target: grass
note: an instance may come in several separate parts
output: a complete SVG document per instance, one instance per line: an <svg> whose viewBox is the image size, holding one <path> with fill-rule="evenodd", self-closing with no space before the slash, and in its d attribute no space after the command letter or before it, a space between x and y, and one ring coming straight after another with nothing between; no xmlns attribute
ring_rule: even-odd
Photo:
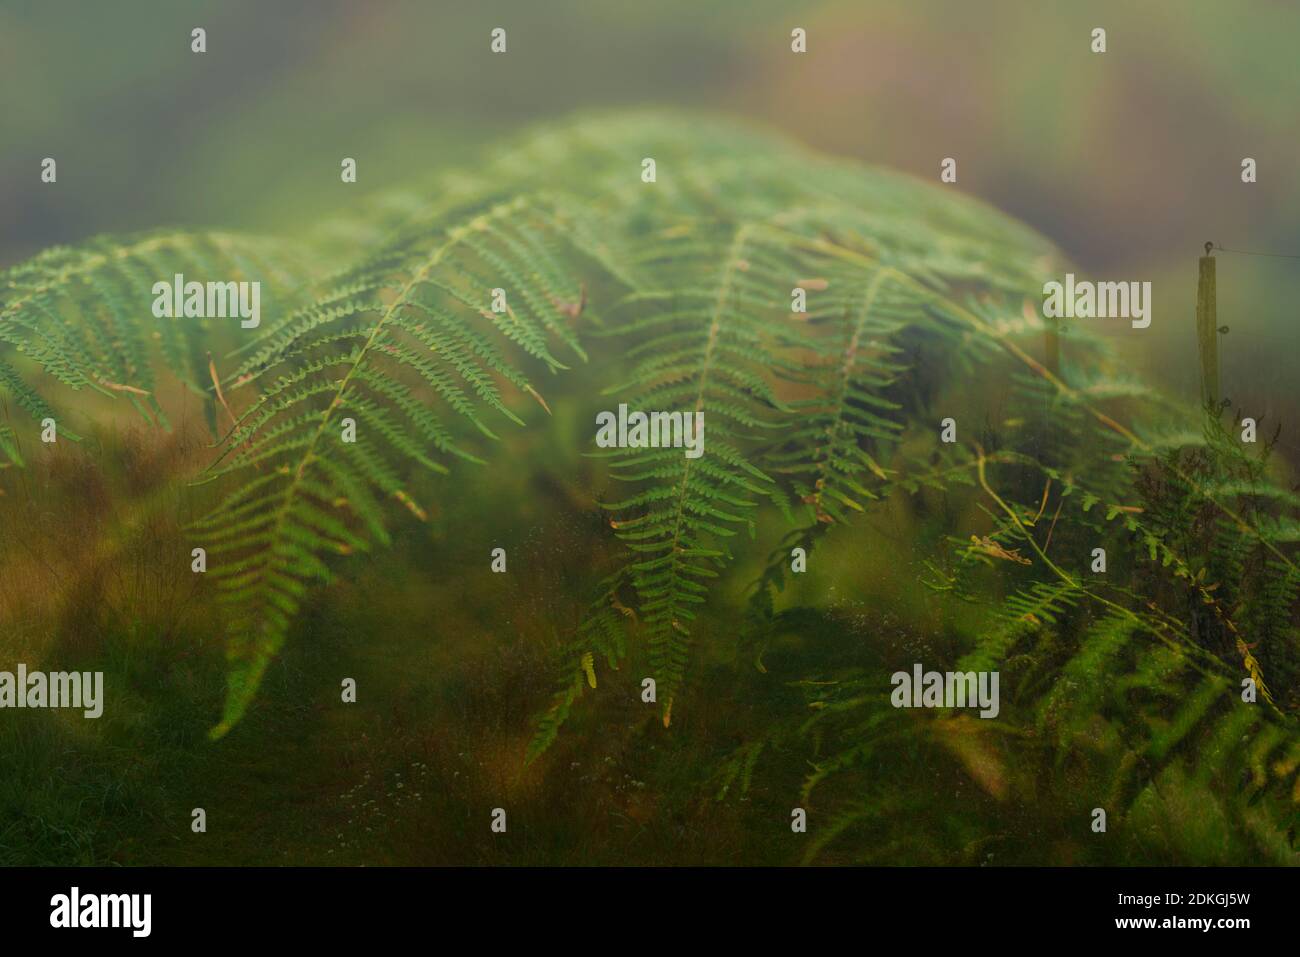
<svg viewBox="0 0 1300 957"><path fill-rule="evenodd" d="M249 717L217 745L206 740L224 689L224 657L218 624L203 613L210 600L189 570L188 547L167 474L200 445L193 436L176 438L167 462L132 432L107 437L86 463L80 451L52 454L37 463L4 504L3 622L7 663L105 671L105 716L95 721L55 710L8 713L0 734L0 864L515 864L724 862L741 854L739 811L705 814L698 798L718 748L692 734L666 734L629 683L621 700L604 695L575 722L574 733L527 773L521 764L534 713L553 691L550 657L561 610L575 622L596 523L574 511L572 492L552 483L539 501L510 488L515 514L502 514L497 538L509 545L511 575L491 575L485 548L479 561L441 543L483 539L465 516L492 512L471 506L432 516L431 527L410 527L394 546L321 591L300 622ZM508 809L508 834L494 836L487 825L493 807ZM357 680L357 704L339 700L343 677ZM206 809L207 833L191 832L191 810ZM53 520L33 525L24 516L46 508ZM701 707L688 730L701 731L709 708ZM130 477L151 469L156 480L132 485ZM97 484L104 473L123 477L112 485Z"/></svg>
<svg viewBox="0 0 1300 957"><path fill-rule="evenodd" d="M809 629L789 629L764 655L765 675L734 649L744 589L722 589L698 622L698 662L667 730L654 706L641 703L636 654L620 673L599 669L599 689L585 694L556 744L531 767L522 765L534 715L555 690L550 652L581 615L591 577L610 545L577 442L551 441L579 426L562 409L550 428L513 437L487 480L431 479L419 499L438 503L427 524L404 525L392 548L351 561L335 582L315 593L246 719L219 743L206 738L220 711L225 679L223 636L204 582L191 573L184 522L194 504L176 478L207 450L190 417L165 440L126 428L101 434L81 450L42 451L26 473L5 476L0 512L0 667L103 670L107 697L102 719L56 710L8 712L0 724L0 864L225 865L602 865L860 863L1031 864L1295 863L1295 855L1264 814L1233 823L1209 786L1172 764L1104 838L1086 827L1103 777L1084 752L1047 769L959 720L934 723L934 733L879 755L808 799L809 835L789 830L804 778L832 742L776 733L804 722L809 713L796 683L811 676L954 660L979 625L915 588L924 556L911 544L952 519L933 503L889 501L843 535L841 551L815 551L809 572L785 596L831 595L830 610ZM720 770L738 749L765 739L747 789L735 783L720 801ZM490 573L489 550L507 548L508 575ZM488 825L494 807L507 810L508 831L493 835ZM344 677L357 681L357 703L339 700ZM750 581L761 559L751 556L732 581ZM195 807L206 810L207 833L190 830Z"/></svg>

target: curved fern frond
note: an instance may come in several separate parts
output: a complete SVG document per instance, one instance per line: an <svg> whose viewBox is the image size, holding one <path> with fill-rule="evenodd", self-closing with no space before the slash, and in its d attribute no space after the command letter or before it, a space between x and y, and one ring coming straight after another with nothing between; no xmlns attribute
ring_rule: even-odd
<svg viewBox="0 0 1300 957"><path fill-rule="evenodd" d="M157 318L152 313L153 285L184 274L186 281L221 282L260 281L263 285L262 310L271 313L293 305L316 268L292 245L279 240L217 232L165 232L126 238L100 237L75 247L55 247L0 274L0 356L18 357L34 363L59 382L74 389L89 388L109 396L126 396L146 417L166 423L156 396L156 368L161 365L196 393L212 394L207 357L217 343L236 339L229 320L191 317Z"/></svg>
<svg viewBox="0 0 1300 957"><path fill-rule="evenodd" d="M844 522L849 512L863 512L863 502L878 497L865 481L885 480L888 476L870 451L881 443L895 441L904 424L895 413L902 407L885 393L905 367L892 358L902 349L891 341L907 325L909 314L915 315L917 300L891 284L891 274L880 268L856 289L845 292L833 288L817 295L817 307L805 319L812 329L823 323L834 323L837 331L812 341L813 346L827 341L835 347L803 379L817 391L817 396L799 404L800 418L778 449L766 458L770 471L790 476L797 500L808 505L815 520L821 523Z"/></svg>
<svg viewBox="0 0 1300 957"><path fill-rule="evenodd" d="M583 359L563 305L577 297L580 282L547 248L563 240L553 232L553 210L525 196L444 223L434 236L402 238L341 278L342 282L313 305L275 323L251 344L241 365L229 376L231 394L258 390L227 439L209 480L230 477L238 486L193 530L216 556L215 574L231 614L229 694L215 737L226 733L242 716L271 657L279 650L311 580L330 579L329 555L345 555L387 541L385 501L396 501L421 520L426 514L409 485L411 469L445 473L449 460L483 461L464 446L451 419L467 420L483 437L496 437L484 416L489 410L517 424L523 421L507 402L502 381L546 407L521 365L529 356L554 371L565 367L551 350L556 341ZM505 291L495 303L493 289Z"/></svg>
<svg viewBox="0 0 1300 957"><path fill-rule="evenodd" d="M772 372L792 367L783 354L798 341L788 311L788 291L805 257L791 256L757 222L736 222L716 228L685 227L649 254L658 263L671 265L681 284L663 296L635 298L638 316L618 328L617 335L654 331L627 352L633 363L624 383L604 393L635 411L678 412L703 424L701 455L689 455L683 447L622 448L608 453L613 479L636 484L635 494L604 506L616 514L611 523L634 557L628 564L666 723L670 720L672 701L685 674L691 627L698 607L729 556L727 540L752 522L757 501L770 493L771 478L750 462L764 430L782 426L791 409L776 396Z"/></svg>
<svg viewBox="0 0 1300 957"><path fill-rule="evenodd" d="M815 523L856 509L873 495L868 483L886 475L872 450L896 437L906 416L888 390L903 367L894 363L899 335L919 327L951 337L955 325L935 315L934 298L973 284L987 292L1023 297L1052 249L1032 233L981 207L896 174L830 161L733 125L686 140L673 128L639 116L635 123L579 124L576 131L600 157L621 155L625 164L592 176L605 231L633 251L636 286L610 335L632 343L624 384L605 393L633 410L704 413L707 439L703 460L684 460L680 449L635 449L610 453L612 479L636 482L636 494L609 504L616 533L633 555L628 564L666 720L685 673L694 614L729 557L738 530L754 533L761 501L785 502L788 495L808 504ZM655 157L660 175L655 185L627 185L632 164L639 156ZM557 136L540 136L524 154L532 161L561 149ZM791 313L791 293L798 286L808 292L808 313Z"/></svg>

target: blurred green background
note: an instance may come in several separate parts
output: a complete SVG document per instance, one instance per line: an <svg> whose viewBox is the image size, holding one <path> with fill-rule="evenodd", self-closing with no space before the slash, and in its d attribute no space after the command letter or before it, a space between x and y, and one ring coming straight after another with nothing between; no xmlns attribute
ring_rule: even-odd
<svg viewBox="0 0 1300 957"><path fill-rule="evenodd" d="M1196 388L1193 324L1197 257L1206 240L1231 248L1300 254L1298 4L1279 0L1153 0L1073 4L1002 0L905 0L806 2L771 0L475 0L122 0L111 2L0 2L0 264L11 264L52 243L167 224L289 232L356 209L370 196L469 160L482 144L533 121L585 109L650 104L687 106L747 116L821 149L937 179L941 158L957 158L960 190L976 194L1043 231L1092 277L1154 282L1155 323L1140 335L1117 324L1108 331L1140 370L1189 398ZM1300 346L1295 304L1300 298L1300 260L1224 255L1219 270L1219 321L1232 329L1221 348L1225 394L1267 424L1298 419L1289 359ZM344 187L337 175L343 155L359 160L359 183ZM809 53L791 54L788 34L797 25L809 31ZM57 187L38 181L44 156L59 160ZM508 29L508 55L489 53L489 31ZM190 29L208 30L208 53L190 53ZM1259 182L1239 181L1243 156L1258 160ZM1091 29L1108 30L1108 52L1090 52ZM1300 458L1295 429L1284 427L1282 447Z"/></svg>

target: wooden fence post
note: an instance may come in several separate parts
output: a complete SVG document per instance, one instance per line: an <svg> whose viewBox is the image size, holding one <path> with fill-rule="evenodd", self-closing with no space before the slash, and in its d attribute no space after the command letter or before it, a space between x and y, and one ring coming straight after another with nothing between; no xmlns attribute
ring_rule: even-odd
<svg viewBox="0 0 1300 957"><path fill-rule="evenodd" d="M1054 375L1059 375L1060 367L1059 319L1052 317L1044 317L1045 327L1045 367Z"/></svg>
<svg viewBox="0 0 1300 957"><path fill-rule="evenodd" d="M1210 253L1213 243L1206 243L1206 255L1199 259L1199 276L1197 296L1197 332L1200 367L1201 403L1217 412L1220 398L1219 387L1218 342L1216 295L1216 261Z"/></svg>

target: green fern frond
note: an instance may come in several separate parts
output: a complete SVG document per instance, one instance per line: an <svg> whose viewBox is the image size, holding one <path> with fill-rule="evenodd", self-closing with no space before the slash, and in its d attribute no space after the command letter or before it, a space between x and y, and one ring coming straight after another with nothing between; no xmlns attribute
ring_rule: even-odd
<svg viewBox="0 0 1300 957"><path fill-rule="evenodd" d="M259 336L229 380L232 396L256 389L259 395L240 416L209 479L240 483L211 514L193 526L198 540L212 543L218 558L213 570L231 611L230 684L225 713L213 736L225 734L243 715L272 656L278 652L311 580L329 581L328 556L348 554L388 542L385 502L397 501L419 519L426 514L410 493L410 469L445 473L449 460L482 461L463 446L442 409L494 438L483 417L489 409L519 424L497 381L502 380L546 406L522 369L521 360L530 356L552 370L565 368L550 346L556 340L583 358L562 306L577 295L579 281L542 249L551 211L525 196L446 222L432 237L414 237L376 255L313 305L274 324ZM492 289L505 289L505 308L493 310ZM355 426L355 442L342 433L348 418Z"/></svg>
<svg viewBox="0 0 1300 957"><path fill-rule="evenodd" d="M103 236L73 247L55 247L0 274L0 359L33 363L55 380L75 390L91 389L109 396L125 396L147 418L165 424L166 418L156 396L160 365L195 392L212 396L207 356L217 342L234 342L234 331L225 333L219 320L180 317L162 320L152 315L153 285L183 274L187 281L259 281L264 289L262 305L269 313L292 306L318 268L294 245L273 239L216 232L162 232L122 238Z"/></svg>
<svg viewBox="0 0 1300 957"><path fill-rule="evenodd" d="M633 496L605 505L618 516L612 524L635 558L628 563L666 721L686 670L692 622L712 580L727 561L727 540L752 521L752 511L772 480L749 462L761 431L778 424L790 409L775 395L770 372L785 365L779 351L793 343L794 332L782 312L794 267L757 223L736 223L715 230L682 232L681 240L689 249L678 250L672 241L654 251L653 259L671 266L682 282L669 302L656 302L628 327L655 331L637 347L626 383L605 392L634 410L671 410L704 417L703 456L689 458L682 448L618 449L609 456L613 478L637 484Z"/></svg>
<svg viewBox="0 0 1300 957"><path fill-rule="evenodd" d="M526 750L524 765L531 764L554 743L570 714L573 704L587 688L597 688L596 655L602 656L609 668L616 670L626 654L627 609L620 609L615 593L618 586L614 585L597 600L592 611L584 620L571 639L563 644L558 657L560 662L558 686L547 708L537 716L533 735Z"/></svg>

